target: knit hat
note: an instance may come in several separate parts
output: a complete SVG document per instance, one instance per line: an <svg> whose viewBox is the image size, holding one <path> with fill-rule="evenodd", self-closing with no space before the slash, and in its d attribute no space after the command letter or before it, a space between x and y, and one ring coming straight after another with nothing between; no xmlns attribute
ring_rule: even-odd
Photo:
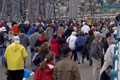
<svg viewBox="0 0 120 80"><path fill-rule="evenodd" d="M15 42L13 43L18 43L19 45L20 41L20 38L18 36L14 36L13 41Z"/></svg>
<svg viewBox="0 0 120 80"><path fill-rule="evenodd" d="M6 31L6 28L4 27L0 28L3 30L1 31Z"/></svg>
<svg viewBox="0 0 120 80"><path fill-rule="evenodd" d="M78 34L76 32L72 32L72 35L75 36Z"/></svg>

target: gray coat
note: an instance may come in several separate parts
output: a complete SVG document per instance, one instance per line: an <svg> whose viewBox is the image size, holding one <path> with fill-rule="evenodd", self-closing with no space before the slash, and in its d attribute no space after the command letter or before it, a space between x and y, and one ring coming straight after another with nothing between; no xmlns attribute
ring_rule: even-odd
<svg viewBox="0 0 120 80"><path fill-rule="evenodd" d="M30 45L30 41L27 35L23 33L21 33L17 35L20 37L20 44L22 44L27 50L27 47Z"/></svg>
<svg viewBox="0 0 120 80"><path fill-rule="evenodd" d="M36 41L37 41L40 36L41 35L37 32L36 32L32 34L29 39L30 39L30 48L33 49L35 48Z"/></svg>
<svg viewBox="0 0 120 80"><path fill-rule="evenodd" d="M52 27L48 27L46 30L46 34L47 40L51 39L53 36L54 31L53 31Z"/></svg>
<svg viewBox="0 0 120 80"><path fill-rule="evenodd" d="M101 44L98 40L94 39L91 45L90 54L90 55L96 59L101 58L103 55L103 49Z"/></svg>

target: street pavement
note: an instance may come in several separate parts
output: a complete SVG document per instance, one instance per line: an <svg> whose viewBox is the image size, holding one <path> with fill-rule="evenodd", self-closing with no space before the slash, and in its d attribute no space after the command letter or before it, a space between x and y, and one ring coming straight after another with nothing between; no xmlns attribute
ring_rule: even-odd
<svg viewBox="0 0 120 80"><path fill-rule="evenodd" d="M93 80L92 77L92 66L90 66L88 65L88 61L85 61L85 63L81 64L78 65L80 72L81 80ZM5 71L5 67L3 66L2 65L0 60L0 80L8 80L6 78ZM32 74L32 72L31 68L32 70L31 63L30 59L31 59L30 55L30 51L28 51L28 55L29 55L27 59L25 65L26 63L26 68L30 70ZM27 79L23 79L26 80L33 80L34 74L33 74ZM0 59L1 61L1 57ZM48 78L48 80L49 80L49 79Z"/></svg>
<svg viewBox="0 0 120 80"><path fill-rule="evenodd" d="M87 65L89 64L88 61L85 60L85 63L81 64L78 65L80 72L81 80L93 80L92 75L92 66ZM29 69L31 73L31 76L27 79L22 79L25 80L33 80L34 75L32 71L31 60L31 54L29 46L27 50L28 54L28 57L25 63L26 69ZM1 56L0 58L0 80L8 80L6 78L7 76L5 74L5 70L6 70L4 66L2 66L1 61ZM10 36L11 40L13 37L11 34ZM49 79L48 78L48 80L49 80Z"/></svg>

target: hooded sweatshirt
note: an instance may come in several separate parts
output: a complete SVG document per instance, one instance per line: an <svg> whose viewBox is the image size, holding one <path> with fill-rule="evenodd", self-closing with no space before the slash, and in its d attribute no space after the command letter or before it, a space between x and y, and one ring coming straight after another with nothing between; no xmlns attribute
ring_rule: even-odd
<svg viewBox="0 0 120 80"><path fill-rule="evenodd" d="M56 57L56 58L62 56L59 52L59 49L62 47L58 44L57 40L58 42L58 39L52 39L51 42L51 46L50 44L51 50L51 52L54 52Z"/></svg>
<svg viewBox="0 0 120 80"><path fill-rule="evenodd" d="M45 37L40 37L36 42L35 47L39 47L40 46L45 42L47 42L47 38Z"/></svg>
<svg viewBox="0 0 120 80"><path fill-rule="evenodd" d="M49 62L47 64L48 67L46 69L42 70L38 67L35 73L34 80L53 80L53 75L52 77L53 74L54 64Z"/></svg>
<svg viewBox="0 0 120 80"><path fill-rule="evenodd" d="M21 44L13 43L12 44L8 46L5 52L4 56L6 60L8 66L8 70L23 70L24 68L24 61L27 57L28 55L25 49Z"/></svg>
<svg viewBox="0 0 120 80"><path fill-rule="evenodd" d="M27 35L23 33L22 33L18 34L18 35L20 39L20 44L22 44L27 50L27 46L29 46L30 42L30 41Z"/></svg>

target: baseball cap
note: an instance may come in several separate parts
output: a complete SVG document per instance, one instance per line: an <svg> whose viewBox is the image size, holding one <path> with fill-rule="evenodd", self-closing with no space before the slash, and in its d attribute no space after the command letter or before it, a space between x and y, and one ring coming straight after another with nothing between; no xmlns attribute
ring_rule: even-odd
<svg viewBox="0 0 120 80"><path fill-rule="evenodd" d="M99 32L96 32L95 37L100 37L101 36L102 37L104 35Z"/></svg>
<svg viewBox="0 0 120 80"><path fill-rule="evenodd" d="M19 45L20 41L20 38L18 36L14 36L13 41L15 42L13 43L18 43Z"/></svg>

